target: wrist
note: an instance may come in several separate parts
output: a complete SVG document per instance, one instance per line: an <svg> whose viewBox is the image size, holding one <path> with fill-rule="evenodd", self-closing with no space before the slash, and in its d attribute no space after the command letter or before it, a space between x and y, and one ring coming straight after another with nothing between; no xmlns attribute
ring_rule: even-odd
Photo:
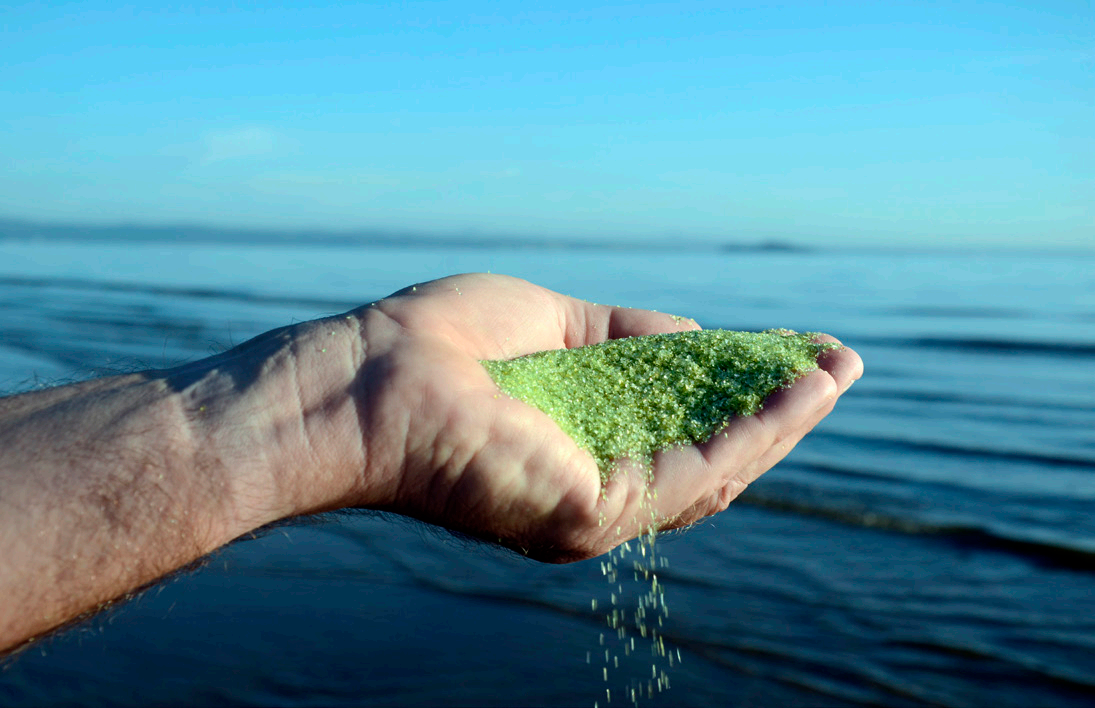
<svg viewBox="0 0 1095 708"><path fill-rule="evenodd" d="M172 371L168 377L190 429L196 466L211 472L212 483L226 504L220 527L216 532L217 546L262 526L284 518L352 505L366 505L372 492L365 475L365 451L358 414L360 375L365 357L365 344L357 317L341 316L308 322L266 333L222 354Z"/></svg>

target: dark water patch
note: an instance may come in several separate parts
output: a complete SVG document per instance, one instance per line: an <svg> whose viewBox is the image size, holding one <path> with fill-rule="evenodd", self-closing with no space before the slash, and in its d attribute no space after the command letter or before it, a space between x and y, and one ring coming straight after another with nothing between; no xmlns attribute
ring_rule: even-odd
<svg viewBox="0 0 1095 708"><path fill-rule="evenodd" d="M1032 355L1071 359L1084 359L1095 358L1095 343L1077 342L1060 342L978 338L918 337L907 338L885 337L873 337L869 335L856 337L856 342L903 349L918 349L965 352L987 354L995 356L1028 356Z"/></svg>
<svg viewBox="0 0 1095 708"><path fill-rule="evenodd" d="M669 635L669 641L725 670L767 677L781 684L781 690L791 689L804 692L805 696L783 705L846 706L867 706L946 705L935 699L919 695L915 689L865 676L862 665L858 671L841 670L825 660L812 660L785 646L765 646L759 643L707 642L693 638ZM750 700L740 702L736 701L732 705L751 705ZM761 704L766 704L772 698L769 694Z"/></svg>
<svg viewBox="0 0 1095 708"><path fill-rule="evenodd" d="M857 387L852 394L857 400L882 400L895 399L921 403L937 403L958 404L996 408L1014 407L1075 410L1090 413L1095 412L1095 404L1088 402L1081 403L1040 398L1019 399L1016 394L996 396L949 391L933 391L910 389L885 389L865 387ZM875 379L876 367L872 366L870 371L871 377Z"/></svg>
<svg viewBox="0 0 1095 708"><path fill-rule="evenodd" d="M101 332L105 330L128 336L128 341L132 341L132 334L137 333L140 339L161 338L165 336L175 339L190 341L210 334L209 328L203 323L192 321L188 322L177 319L168 319L161 316L150 306L126 308L121 312L85 311L71 311L55 313L51 318L54 322L62 322L84 328L86 332Z"/></svg>
<svg viewBox="0 0 1095 708"><path fill-rule="evenodd" d="M972 487L959 477L947 480L934 479L928 480L911 478L907 476L896 476L888 471L880 471L861 466L853 466L846 462L802 461L796 459L783 462L779 469L793 474L808 475L810 479L824 481L838 488L846 487L849 494L861 493L865 485L892 493L900 489L905 498L903 503L909 504L913 499L928 496L939 496L958 500L973 494L991 504L1001 506L1021 501L1022 505L1028 508L1044 505L1059 511L1071 508L1086 513L1091 501L1072 495L1063 495L1034 488L1023 490L1020 496L1011 491L999 491L979 486ZM764 477L761 484L782 484L786 481L778 477ZM814 433L818 438L828 433Z"/></svg>
<svg viewBox="0 0 1095 708"><path fill-rule="evenodd" d="M112 351L75 342L67 338L45 338L37 331L28 332L17 328L3 330L0 334L4 337L4 346L16 351L44 358L73 371L77 380L89 374L111 371L132 370L131 365L140 368L147 368L147 364L143 364L132 357L111 358ZM132 348L131 342L127 348Z"/></svg>
<svg viewBox="0 0 1095 708"><path fill-rule="evenodd" d="M832 588L825 587L819 592L815 577L807 569L789 565L786 558L751 555L747 561L749 569L770 573L775 571L790 579L781 585L768 584L761 590L738 588L737 592L744 596L763 594L766 600L786 603L790 606L821 612L834 606L832 595L827 594ZM690 565L670 564L658 570L659 581L667 588L666 602L671 605L671 613L676 611L677 600L682 593L710 593L715 596L725 590L730 572L720 566L688 564ZM758 509L788 513L795 512L759 505L750 505ZM820 519L825 517L815 515Z"/></svg>
<svg viewBox="0 0 1095 708"><path fill-rule="evenodd" d="M6 348L55 363L78 377L176 366L194 358L223 352L233 344L224 344L224 324L218 325L213 315L201 316L204 309L233 312L232 326L250 334L270 329L278 318L270 315L270 321L255 321L282 305L299 305L309 298L263 297L237 290L179 288L118 283L102 283L90 280L49 280L0 277L0 304L8 314L0 329L0 338ZM332 300L313 299L310 304L333 311L348 309ZM184 301L191 296L216 304L216 308Z"/></svg>
<svg viewBox="0 0 1095 708"><path fill-rule="evenodd" d="M1044 318L1044 314L1025 310L1002 308L966 306L933 306L911 305L877 310L876 313L886 316L910 317L966 318L989 319L1019 319Z"/></svg>
<svg viewBox="0 0 1095 708"><path fill-rule="evenodd" d="M674 641L683 645L698 639L706 650L724 656L726 666L748 664L759 674L777 677L802 672L809 682L848 676L853 689L877 691L877 705L905 704L897 696L885 694L878 684L892 686L937 705L1086 705L1092 696L1092 655L1084 650L1089 646L1092 574L1059 568L1040 568L1037 562L995 549L957 544L947 535L902 533L880 528L869 528L798 513L735 503L727 513L720 534L696 536L697 545L685 562L675 557L673 563L682 573L692 570L724 577L723 588L704 603L690 596L679 599ZM785 587L799 587L809 602L786 595ZM667 578L670 598L678 587ZM693 607L705 614L688 614Z"/></svg>
<svg viewBox="0 0 1095 708"><path fill-rule="evenodd" d="M105 306L101 308L83 301L80 306L44 313L33 322L0 327L0 337L7 348L46 359L78 372L89 371L107 373L177 365L199 354L212 354L227 348L217 344L215 332L202 322L166 315L149 306Z"/></svg>
<svg viewBox="0 0 1095 708"><path fill-rule="evenodd" d="M303 296L281 296L273 294L221 288L180 287L157 285L146 283L122 283L73 278L40 278L13 276L1 276L0 287L16 287L54 291L65 289L80 291L109 292L197 299L210 299L258 304L314 307L318 310L341 312L357 306L368 300L352 302L351 301Z"/></svg>
<svg viewBox="0 0 1095 708"><path fill-rule="evenodd" d="M1020 652L1012 651L998 647L982 645L960 645L937 639L927 638L907 639L896 639L890 642L891 647L926 651L932 654L952 656L961 659L997 662L1001 662L1014 666L1021 671L1025 671L1043 680L1047 680L1063 688L1087 692L1095 691L1095 676L1073 672L1047 661L1034 660ZM1065 650L1074 651L1078 648L1070 643Z"/></svg>
<svg viewBox="0 0 1095 708"><path fill-rule="evenodd" d="M844 415L854 415L857 422L863 423L872 417L876 420L882 417L897 421L904 420L908 426L924 434L942 435L946 439L977 437L983 439L991 434L983 431L1014 431L1016 439L1041 440L1068 438L1065 449L1068 454L1095 443L1095 435L1084 441L1084 430L1095 430L1095 409L1069 401L1060 406L1054 405L1049 401L1018 401L995 405L980 403L904 399L900 397L873 396L867 394L844 400L845 410L855 408Z"/></svg>
<svg viewBox="0 0 1095 708"><path fill-rule="evenodd" d="M996 460L1028 463L1041 466L1058 468L1065 467L1086 472L1095 472L1095 459L1079 456L1041 453L1030 451L996 449L978 446L901 440L890 437L878 437L859 434L826 431L816 434L849 445L851 449L869 449L882 450L896 454L907 453L918 453L959 459Z"/></svg>
<svg viewBox="0 0 1095 708"><path fill-rule="evenodd" d="M867 504L863 501L852 506L841 504L838 498L829 502L817 495L811 495L807 498L798 498L783 488L783 494L771 494L774 490L752 487L735 502L770 510L803 515L867 529L911 535L945 537L947 544L973 549L991 550L1023 557L1039 566L1095 572L1095 549L1088 549L1037 539L1003 534L998 530L970 523L943 523L930 521L910 515L900 515L881 509L884 504Z"/></svg>
<svg viewBox="0 0 1095 708"><path fill-rule="evenodd" d="M1095 314L1083 311L1075 312L1067 312L984 306L950 305L908 305L882 308L869 311L871 315L889 318L929 318L933 319L1022 321L1033 320L1040 322L1054 321L1065 322L1088 322L1095 319Z"/></svg>

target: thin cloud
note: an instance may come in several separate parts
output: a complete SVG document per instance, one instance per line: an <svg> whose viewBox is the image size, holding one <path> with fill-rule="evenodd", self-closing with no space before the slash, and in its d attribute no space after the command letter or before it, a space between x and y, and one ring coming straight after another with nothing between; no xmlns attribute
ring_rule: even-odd
<svg viewBox="0 0 1095 708"><path fill-rule="evenodd" d="M251 126L228 131L208 134L203 137L203 151L201 160L203 164L232 160L265 156L274 152L279 138L278 133L263 127Z"/></svg>

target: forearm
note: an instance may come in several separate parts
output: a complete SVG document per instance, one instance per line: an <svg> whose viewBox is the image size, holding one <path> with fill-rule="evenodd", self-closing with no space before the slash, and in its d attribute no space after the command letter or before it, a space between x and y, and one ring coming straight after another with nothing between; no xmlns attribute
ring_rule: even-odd
<svg viewBox="0 0 1095 708"><path fill-rule="evenodd" d="M222 513L210 475L183 475L196 464L196 450L177 398L163 379L142 374L90 382L60 390L26 394L0 403L0 448L3 452L3 466L0 470L0 591L5 599L0 605L0 645L6 646L43 631L145 583L208 552L215 532L211 519Z"/></svg>
<svg viewBox="0 0 1095 708"><path fill-rule="evenodd" d="M141 587L257 527L283 517L323 508L320 494L311 499L299 483L302 476L325 464L355 465L352 445L341 446L309 437L308 426L323 426L314 416L353 415L342 371L353 365L354 349L349 322L330 341L330 356L343 359L319 374L312 365L306 375L328 380L301 382L301 347L325 356L317 342L317 322L294 329L269 333L223 355L172 370L101 379L0 400L0 598L0 648L9 647Z"/></svg>

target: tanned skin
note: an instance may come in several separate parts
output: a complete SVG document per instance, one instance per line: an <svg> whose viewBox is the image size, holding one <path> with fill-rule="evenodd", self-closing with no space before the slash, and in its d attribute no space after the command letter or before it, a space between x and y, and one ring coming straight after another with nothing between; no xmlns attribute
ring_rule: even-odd
<svg viewBox="0 0 1095 708"><path fill-rule="evenodd" d="M217 356L170 369L111 377L0 399L0 622L0 650L13 648L144 586L265 525L300 515L351 507L399 513L500 544L546 562L569 562L596 556L641 533L645 475L636 470L615 475L603 491L597 465L542 412L500 393L478 361L597 343L605 339L699 328L693 321L653 312L597 305L573 299L511 277L467 274L425 283L344 314L271 331ZM832 409L837 399L863 372L856 352L845 348L823 352L817 370L770 397L758 415L734 420L707 443L659 453L654 459L653 510L661 529L676 528L723 510L747 485L778 462Z"/></svg>

